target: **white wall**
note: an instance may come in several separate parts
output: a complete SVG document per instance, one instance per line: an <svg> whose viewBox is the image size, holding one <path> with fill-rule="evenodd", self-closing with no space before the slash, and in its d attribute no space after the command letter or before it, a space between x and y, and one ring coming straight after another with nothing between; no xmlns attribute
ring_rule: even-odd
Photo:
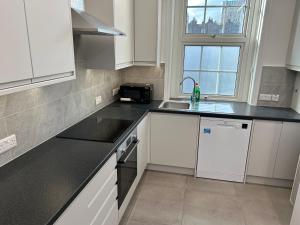
<svg viewBox="0 0 300 225"><path fill-rule="evenodd" d="M251 104L256 105L257 101L260 84L262 69L262 67L267 66L273 66L280 67L285 66L286 60L289 44L291 29L292 29L293 18L296 0L267 0L266 12L264 17L263 28L259 52L258 53L258 59L256 71L254 75L253 81L253 85L250 92L251 94L249 102Z"/></svg>

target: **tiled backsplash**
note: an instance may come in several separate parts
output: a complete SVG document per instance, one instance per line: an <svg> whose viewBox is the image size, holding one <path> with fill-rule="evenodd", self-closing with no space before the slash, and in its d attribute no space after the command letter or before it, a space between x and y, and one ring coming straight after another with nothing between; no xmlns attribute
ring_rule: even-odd
<svg viewBox="0 0 300 225"><path fill-rule="evenodd" d="M283 67L263 67L263 69L260 88L260 94L280 95L279 100L278 102L272 101L264 101L258 100L258 105L261 106L282 107L289 108L291 107L292 98L294 90L294 86L296 75L296 73Z"/></svg>
<svg viewBox="0 0 300 225"><path fill-rule="evenodd" d="M121 70L122 83L152 83L154 86L154 94L153 98L156 100L161 100L163 99L164 91L164 66L162 63L161 67L140 67L142 66L136 67L131 67Z"/></svg>
<svg viewBox="0 0 300 225"><path fill-rule="evenodd" d="M76 122L113 101L112 93L112 89L119 86L121 83L120 71L93 70L89 70L78 68L76 80L53 85L21 92L0 97L0 139L12 134L17 134L18 146L0 156L0 166L15 158L55 135ZM96 107L95 98L98 94L102 96L102 103Z"/></svg>
<svg viewBox="0 0 300 225"><path fill-rule="evenodd" d="M83 66L77 66L77 80L66 82L58 84L30 90L4 96L0 96L0 139L16 133L18 146L0 156L0 166L23 154L29 150L50 138L94 112L114 101L112 94L112 89L120 86L120 84L128 82L149 82L154 84L155 92L154 99L162 99L163 95L164 67L160 68L154 67L134 67L118 71L98 70L91 70L83 69ZM102 97L102 103L96 107L95 97L101 95Z"/></svg>

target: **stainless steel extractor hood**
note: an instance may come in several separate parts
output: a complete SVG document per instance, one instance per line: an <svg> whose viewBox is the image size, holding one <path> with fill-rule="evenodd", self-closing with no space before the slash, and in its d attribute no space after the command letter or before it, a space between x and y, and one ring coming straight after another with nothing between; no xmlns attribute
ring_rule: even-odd
<svg viewBox="0 0 300 225"><path fill-rule="evenodd" d="M103 23L97 18L91 15L84 11L72 8L72 14L73 32L76 34L96 35L113 36L121 36L126 34L123 32L113 27L108 26Z"/></svg>

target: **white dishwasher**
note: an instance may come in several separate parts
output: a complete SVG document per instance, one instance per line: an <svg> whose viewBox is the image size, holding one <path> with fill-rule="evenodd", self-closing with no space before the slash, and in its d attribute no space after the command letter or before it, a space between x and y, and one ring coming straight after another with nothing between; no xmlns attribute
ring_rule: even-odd
<svg viewBox="0 0 300 225"><path fill-rule="evenodd" d="M252 124L251 120L224 119L220 118L213 118L203 117L201 119L199 141L197 169L197 177L239 182L244 182L246 165Z"/></svg>

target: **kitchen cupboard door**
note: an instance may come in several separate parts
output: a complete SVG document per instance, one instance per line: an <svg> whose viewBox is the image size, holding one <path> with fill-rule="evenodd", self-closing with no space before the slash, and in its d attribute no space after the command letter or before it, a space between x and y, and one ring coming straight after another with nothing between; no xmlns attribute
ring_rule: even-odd
<svg viewBox="0 0 300 225"><path fill-rule="evenodd" d="M284 122L281 134L278 150L277 156L273 177L275 178L282 179L293 180L295 176L298 160L300 152L300 124L296 123Z"/></svg>
<svg viewBox="0 0 300 225"><path fill-rule="evenodd" d="M133 0L114 0L114 24L116 28L120 30L126 34L125 36L115 36L115 64L116 69L121 69L133 65L134 55L134 4Z"/></svg>
<svg viewBox="0 0 300 225"><path fill-rule="evenodd" d="M1 58L0 67L1 71L0 80L0 89L6 88L3 85L11 82L29 80L33 77L31 65L30 53L28 40L28 36L26 24L26 19L23 0L0 0L0 8L2 9L0 15L1 38L0 47L0 60Z"/></svg>
<svg viewBox="0 0 300 225"><path fill-rule="evenodd" d="M135 65L155 65L157 60L157 47L158 25L158 0L139 0L135 2L135 8L134 6L135 14L135 48L134 61Z"/></svg>
<svg viewBox="0 0 300 225"><path fill-rule="evenodd" d="M75 68L72 32L70 1L68 0L25 0L25 4L31 53L34 77L39 78L52 75L57 75L64 76L73 75Z"/></svg>
<svg viewBox="0 0 300 225"><path fill-rule="evenodd" d="M293 28L292 29L290 42L289 47L289 51L287 59L287 68L292 69L290 70L300 71L300 2L298 1L297 0L294 18Z"/></svg>
<svg viewBox="0 0 300 225"><path fill-rule="evenodd" d="M272 178L273 176L274 167L276 162L277 152L282 126L282 122L254 120L252 134L250 145L250 153L248 161L248 166L247 175L255 176L260 177Z"/></svg>
<svg viewBox="0 0 300 225"><path fill-rule="evenodd" d="M138 153L138 172L137 170L138 176L138 180L140 180L140 179L143 174L148 162L149 150L150 129L149 118L149 113L140 123L137 127L137 135L140 142L138 146L138 150L137 155Z"/></svg>
<svg viewBox="0 0 300 225"><path fill-rule="evenodd" d="M150 146L150 162L153 164L186 168L195 168L197 151L199 131L199 116L183 115L178 114L160 113L151 113L150 138L151 139Z"/></svg>
<svg viewBox="0 0 300 225"><path fill-rule="evenodd" d="M293 211L293 212L290 225L299 225L300 223L300 188L298 191L297 197Z"/></svg>

